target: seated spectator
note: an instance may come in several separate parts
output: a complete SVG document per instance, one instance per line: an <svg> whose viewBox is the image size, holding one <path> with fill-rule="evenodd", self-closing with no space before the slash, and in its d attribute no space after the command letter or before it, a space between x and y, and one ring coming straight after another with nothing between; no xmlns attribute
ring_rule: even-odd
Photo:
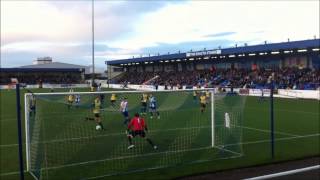
<svg viewBox="0 0 320 180"><path fill-rule="evenodd" d="M172 90L178 83L180 87L185 86L196 86L215 87L220 86L224 87L232 85L235 88L269 88L270 80L270 76L272 76L274 87L284 89L290 88L291 89L315 89L319 88L320 78L320 70L302 69L297 68L269 69L260 68L255 70L245 69L232 69L228 69L202 70L188 71L176 72L176 71L156 73L150 72L126 72L121 78L117 79L117 83L121 83L128 80L132 84L141 84L147 82L151 85L156 84L171 87ZM160 76L151 81L147 81L157 76Z"/></svg>

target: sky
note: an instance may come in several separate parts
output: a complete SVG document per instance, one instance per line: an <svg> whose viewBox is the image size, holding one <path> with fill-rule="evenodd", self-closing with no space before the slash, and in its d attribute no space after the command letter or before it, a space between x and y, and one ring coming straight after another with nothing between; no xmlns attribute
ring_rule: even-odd
<svg viewBox="0 0 320 180"><path fill-rule="evenodd" d="M249 1L220 1L210 0L194 1L136 0L127 1L113 0L96 0L94 9L95 63L97 67L105 68L105 60L113 60L152 55L182 52L193 50L214 49L220 47L224 48L228 47L241 46L245 43L249 45L277 42L284 42L290 37L290 41L319 38L319 0L300 0L289 1L277 0L265 1L261 0ZM34 0L23 1L13 0L1 0L1 67L16 67L30 64L38 57L50 56L55 61L83 65L91 65L92 57L92 31L91 0L71 0L67 1L57 0L46 1Z"/></svg>

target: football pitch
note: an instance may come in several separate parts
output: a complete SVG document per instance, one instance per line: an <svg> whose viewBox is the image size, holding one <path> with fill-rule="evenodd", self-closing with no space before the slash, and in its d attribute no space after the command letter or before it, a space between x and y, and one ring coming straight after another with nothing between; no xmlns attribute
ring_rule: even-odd
<svg viewBox="0 0 320 180"><path fill-rule="evenodd" d="M268 98L262 101L255 97L247 97L242 111L243 117L241 124L241 140L223 144L230 149L241 146L241 154L237 150L229 151L209 148L211 143L210 111L207 109L205 113L200 113L198 102L194 102L191 95L184 95L174 94L157 96L161 119L146 117L149 128L148 136L156 143L159 149L155 150L140 138L133 139L137 146L133 150L128 150L123 118L118 110L118 106L114 108L110 106L108 94L105 98L104 110L101 114L106 131L96 131L94 122L85 121L85 117L92 116L89 105L93 100L82 97L83 105L78 108L72 107L69 111L66 105L64 96L53 98L49 97L36 101L40 105L37 111L37 115L42 117L43 121L40 128L45 129L45 135L42 134L38 144L31 148L38 149L38 154L46 153L47 159L33 160L33 166L40 166L46 169L42 174L43 179L68 179L97 178L101 175L110 175L101 177L105 179L170 179L187 175L262 164L301 158L311 156L319 156L320 149L319 140L320 131L319 126L319 101L314 100L288 99L275 98L274 103L275 125L275 158L271 159L270 126L270 106ZM1 159L0 174L1 179L15 179L19 177L16 111L15 98L15 91L1 90L1 134L0 155ZM130 115L140 111L140 98L138 94L128 94L129 108ZM49 92L48 88L34 91L37 92ZM27 172L26 179L34 179ZM24 90L22 90L21 103L23 108L23 96ZM77 91L87 91L90 89L77 89ZM59 89L59 91L67 91L67 89ZM189 103L178 104L181 102Z"/></svg>

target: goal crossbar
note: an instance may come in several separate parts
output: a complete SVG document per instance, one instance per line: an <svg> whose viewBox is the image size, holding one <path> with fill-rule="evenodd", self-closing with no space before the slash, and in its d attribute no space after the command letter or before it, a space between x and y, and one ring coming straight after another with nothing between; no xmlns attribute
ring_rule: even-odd
<svg viewBox="0 0 320 180"><path fill-rule="evenodd" d="M121 91L107 91L89 92L60 92L42 93L36 93L30 94L32 93L25 93L28 95L34 95L38 96L45 95L43 96L58 95L88 95L103 94L107 94L118 93L116 94L123 93L137 93L160 92L182 92L199 91L213 91L216 89L214 88L208 88L204 89L186 89L168 90L139 90Z"/></svg>

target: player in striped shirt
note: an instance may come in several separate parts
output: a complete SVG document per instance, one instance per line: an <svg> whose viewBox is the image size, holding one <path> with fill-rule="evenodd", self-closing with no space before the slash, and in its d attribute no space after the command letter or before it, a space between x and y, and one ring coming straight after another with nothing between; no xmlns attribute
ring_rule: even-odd
<svg viewBox="0 0 320 180"><path fill-rule="evenodd" d="M124 117L124 124L127 125L129 121L128 105L127 97L123 97L125 98L122 98L122 100L120 104L120 111Z"/></svg>
<svg viewBox="0 0 320 180"><path fill-rule="evenodd" d="M134 147L133 143L132 142L132 138L133 138L138 135L142 138L145 138L148 143L155 149L157 149L157 147L150 139L146 137L146 132L148 131L146 122L145 122L144 118L140 117L138 112L137 114L136 112L134 119L133 117L128 125L127 135L129 143L128 149L130 149Z"/></svg>
<svg viewBox="0 0 320 180"><path fill-rule="evenodd" d="M153 116L157 115L157 118L160 119L160 114L157 109L157 101L155 97L151 94L150 93L149 102L149 107L150 117L152 120Z"/></svg>
<svg viewBox="0 0 320 180"><path fill-rule="evenodd" d="M81 98L79 94L75 95L75 102L76 108L78 108L80 104Z"/></svg>

